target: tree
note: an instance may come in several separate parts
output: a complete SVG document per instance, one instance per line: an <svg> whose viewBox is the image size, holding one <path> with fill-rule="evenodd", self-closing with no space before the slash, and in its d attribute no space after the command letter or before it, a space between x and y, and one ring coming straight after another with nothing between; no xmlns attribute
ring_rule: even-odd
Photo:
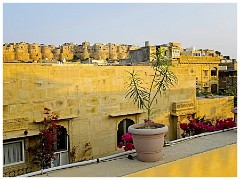
<svg viewBox="0 0 240 180"><path fill-rule="evenodd" d="M147 112L147 121L150 121L150 118L153 113L153 109L157 104L157 95L161 95L164 92L171 86L178 82L177 78L171 70L170 71L171 60L166 57L162 56L163 52L159 49L157 49L156 54L152 54L153 58L152 64L153 74L148 75L152 77L152 79L150 86L148 86L146 82L144 85L144 80L139 77L138 73L134 70L131 72L129 72L130 76L130 81L127 85L126 87L127 91L125 97L128 97L133 100L134 104L137 104L140 109L145 109Z"/></svg>

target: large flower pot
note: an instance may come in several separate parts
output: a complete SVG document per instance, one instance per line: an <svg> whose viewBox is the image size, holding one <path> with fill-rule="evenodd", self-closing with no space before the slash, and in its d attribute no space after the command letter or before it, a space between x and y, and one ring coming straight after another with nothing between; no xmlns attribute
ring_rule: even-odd
<svg viewBox="0 0 240 180"><path fill-rule="evenodd" d="M128 132L132 134L133 139L133 143L137 153L137 156L138 160L146 162L153 162L158 161L162 159L162 151L164 144L164 137L167 131L168 131L168 127L164 124L152 123L152 125L154 125L158 128L152 129L147 129L141 128L145 125L143 124L136 124L129 126L128 131Z"/></svg>

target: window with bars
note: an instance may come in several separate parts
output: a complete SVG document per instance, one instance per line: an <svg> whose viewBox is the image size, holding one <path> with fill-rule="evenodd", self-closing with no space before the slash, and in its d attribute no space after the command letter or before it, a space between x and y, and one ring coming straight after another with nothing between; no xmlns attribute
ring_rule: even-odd
<svg viewBox="0 0 240 180"><path fill-rule="evenodd" d="M16 141L3 143L3 164L4 166L11 165L21 163L25 162L24 161L24 145L23 140L19 141Z"/></svg>

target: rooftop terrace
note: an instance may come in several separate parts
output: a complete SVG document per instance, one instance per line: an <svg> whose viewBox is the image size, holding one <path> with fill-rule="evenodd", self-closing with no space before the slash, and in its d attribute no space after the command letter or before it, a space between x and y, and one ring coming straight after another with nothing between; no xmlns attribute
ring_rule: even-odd
<svg viewBox="0 0 240 180"><path fill-rule="evenodd" d="M237 177L237 129L233 128L232 130L216 133L208 133L202 136L178 142L172 143L171 145L163 147L163 158L161 161L150 163L142 162L137 160L135 151L131 154L133 158L132 160L127 158L127 155L107 159L98 163L94 162L87 165L76 166L74 167L51 171L46 173L34 176L43 177L114 177L131 176L140 177L147 176L152 177L156 176L169 177L173 176L178 177L200 176L205 177Z"/></svg>

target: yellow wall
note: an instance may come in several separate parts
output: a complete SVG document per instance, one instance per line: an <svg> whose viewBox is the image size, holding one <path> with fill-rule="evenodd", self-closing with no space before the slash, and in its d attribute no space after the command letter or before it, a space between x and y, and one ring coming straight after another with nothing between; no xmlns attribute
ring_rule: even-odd
<svg viewBox="0 0 240 180"><path fill-rule="evenodd" d="M180 66L187 67L191 68L191 71L194 71L196 74L196 87L197 87L203 91L204 90L211 92L211 85L214 84L218 84L218 72L216 77L212 76L211 75L211 69L216 68L217 70L218 71L219 65L215 62L213 60L211 61L211 59L215 59L212 57L206 57L205 56L206 60L210 60L210 62L206 63L203 63L206 61L201 62L201 59L198 58L203 58L201 57L196 57L196 59L187 59L190 57L184 56L180 56L180 61L181 63L177 65ZM198 64L193 62L197 62L197 60L199 60ZM206 74L205 73L204 71L206 71ZM204 75L208 75L206 76Z"/></svg>
<svg viewBox="0 0 240 180"><path fill-rule="evenodd" d="M209 119L213 118L215 119L219 118L220 119L224 119L229 117L233 117L234 115L231 111L234 107L234 97L232 96L227 96L229 97L211 98L197 98L197 102L196 100L197 106L196 105L197 114L196 112L197 117L203 117L204 115Z"/></svg>
<svg viewBox="0 0 240 180"><path fill-rule="evenodd" d="M117 150L117 131L118 125L124 118L129 118L136 122L142 122L146 117L146 113L112 117L109 115L113 113L134 111L138 108L133 104L131 100L125 98L125 84L128 80L127 71L135 70L140 71L140 75L149 82L151 79L146 78L151 71L150 66L138 66L134 67L126 66L105 66L101 67L97 66L88 66L73 64L46 66L39 64L8 64L4 63L3 68L3 123L7 126L4 130L4 139L16 135L23 134L23 130L27 129L29 133L39 130L39 124L34 122L43 120L43 108L48 107L61 117L66 119L64 126L66 127L70 137L70 150L74 145L78 145L77 152L77 159L81 158L86 143L91 141L92 147L92 151L89 157L94 156L94 157L116 152ZM153 119L157 122L163 123L169 126L170 128L167 138L171 138L171 117L169 111L172 102L187 100L195 102L195 76L189 72L187 68L172 68L179 78L179 83L159 99ZM14 123L19 117L22 123L18 124ZM63 120L59 121L62 126Z"/></svg>
<svg viewBox="0 0 240 180"><path fill-rule="evenodd" d="M38 135L40 126L38 122L44 119L43 108L47 107L60 116L59 124L67 128L70 141L70 151L73 146L78 146L76 152L78 162L83 156L87 158L98 157L115 153L120 151L117 147L117 135L118 125L123 119L127 118L131 119L136 123L142 122L146 117L146 113L134 114L138 108L133 104L131 100L125 98L125 83L129 81L129 76L127 72L134 69L139 72L141 77L149 83L152 82L148 75L153 72L149 66L87 66L79 64L53 64L46 65L39 63L35 64L21 63L3 63L3 136L4 140L18 137L26 138L23 133L26 129L30 135ZM155 113L152 117L156 123L163 123L170 127L166 139L172 139L174 135L173 118L170 114L170 108L173 102L192 101L199 114L206 110L200 106L211 108L218 105L218 103L208 103L208 107L204 104L196 102L195 73L191 71L188 67L171 67L178 78L178 84L173 87L160 97L158 97L158 104L155 109ZM88 154L84 155L85 145L90 142L92 147ZM111 116L111 114L123 114L125 115ZM223 113L218 109L219 116ZM31 146L31 139L28 144Z"/></svg>
<svg viewBox="0 0 240 180"><path fill-rule="evenodd" d="M183 63L194 63L192 62L198 63L196 62L201 63L220 63L220 57L203 56L197 57L198 56L193 56L181 55L180 58L180 62Z"/></svg>
<svg viewBox="0 0 240 180"><path fill-rule="evenodd" d="M135 173L127 175L127 177L237 177L237 144L231 145L216 149L199 154L189 157L172 162L162 165L151 168Z"/></svg>

